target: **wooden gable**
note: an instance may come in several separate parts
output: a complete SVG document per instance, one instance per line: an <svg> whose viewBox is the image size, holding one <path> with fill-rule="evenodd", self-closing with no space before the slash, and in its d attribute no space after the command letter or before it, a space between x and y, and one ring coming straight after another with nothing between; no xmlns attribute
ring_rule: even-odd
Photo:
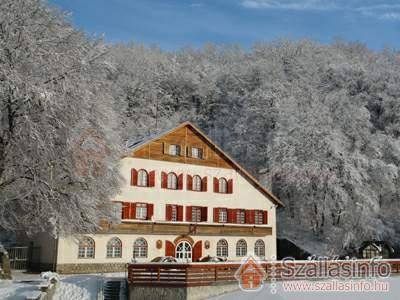
<svg viewBox="0 0 400 300"><path fill-rule="evenodd" d="M205 138L193 129L194 128L187 124L171 131L160 137L153 140L148 143L133 150L131 157L168 161L172 162L185 163L206 166L232 169L233 167L229 160L218 151L213 144L209 143ZM168 150L170 144L175 144L181 146L181 155L177 156L169 155ZM191 149L194 147L202 149L202 158L191 158Z"/></svg>

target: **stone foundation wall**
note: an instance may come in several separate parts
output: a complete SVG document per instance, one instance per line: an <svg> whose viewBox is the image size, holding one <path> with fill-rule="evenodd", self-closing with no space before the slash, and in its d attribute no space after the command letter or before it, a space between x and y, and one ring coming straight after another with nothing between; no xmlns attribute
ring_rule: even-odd
<svg viewBox="0 0 400 300"><path fill-rule="evenodd" d="M125 272L127 269L125 263L108 263L104 264L96 263L91 264L58 264L56 268L56 272L60 274L74 274L97 273L104 273L121 272Z"/></svg>
<svg viewBox="0 0 400 300"><path fill-rule="evenodd" d="M226 293L235 291L239 289L238 283L227 283L225 284L217 284L208 286L192 287L169 287L135 286L129 285L129 300L144 299L152 299L175 300L199 300L208 299L209 297L216 296Z"/></svg>

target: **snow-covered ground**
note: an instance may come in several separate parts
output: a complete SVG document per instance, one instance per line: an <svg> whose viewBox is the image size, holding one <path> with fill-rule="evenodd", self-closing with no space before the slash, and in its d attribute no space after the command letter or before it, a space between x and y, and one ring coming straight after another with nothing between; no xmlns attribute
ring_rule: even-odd
<svg viewBox="0 0 400 300"><path fill-rule="evenodd" d="M55 294L53 300L88 300L97 299L97 294L99 289L103 283L103 280L107 278L125 278L125 273L108 273L106 274L71 275L60 276L61 281L60 281ZM26 274L19 272L13 273L14 279L12 280L0 280L0 300L22 300L33 291L38 291L37 285L42 281L39 274Z"/></svg>
<svg viewBox="0 0 400 300"><path fill-rule="evenodd" d="M400 277L393 277L386 279L382 279L389 283L389 292L297 292L288 292L283 290L283 282L276 282L276 293L271 295L271 288L268 282L260 292L248 292L240 291L229 293L216 297L210 298L213 300L233 300L237 299L244 300L303 300L360 300L396 300L400 299Z"/></svg>

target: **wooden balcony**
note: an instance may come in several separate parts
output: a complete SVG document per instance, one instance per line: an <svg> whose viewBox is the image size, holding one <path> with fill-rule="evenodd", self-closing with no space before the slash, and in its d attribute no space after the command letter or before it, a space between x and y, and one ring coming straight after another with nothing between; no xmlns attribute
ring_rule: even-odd
<svg viewBox="0 0 400 300"><path fill-rule="evenodd" d="M221 224L195 223L190 223L184 222L180 223L164 222L124 222L117 225L102 226L100 233L127 233L136 234L134 233L143 234L160 234L183 235L207 235L230 236L266 236L272 234L272 229L270 226L260 225L243 225Z"/></svg>

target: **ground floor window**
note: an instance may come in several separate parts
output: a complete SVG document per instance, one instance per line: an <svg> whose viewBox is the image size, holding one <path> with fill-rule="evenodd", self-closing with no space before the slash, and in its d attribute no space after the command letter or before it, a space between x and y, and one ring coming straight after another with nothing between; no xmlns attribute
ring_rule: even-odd
<svg viewBox="0 0 400 300"><path fill-rule="evenodd" d="M218 241L217 246L216 252L218 257L228 257L228 242L225 240L223 239Z"/></svg>
<svg viewBox="0 0 400 300"><path fill-rule="evenodd" d="M254 247L254 252L256 256L261 257L265 257L265 244L263 240L257 240Z"/></svg>
<svg viewBox="0 0 400 300"><path fill-rule="evenodd" d="M146 258L147 256L147 250L148 248L146 240L142 238L138 238L134 243L133 252L133 257L136 258Z"/></svg>
<svg viewBox="0 0 400 300"><path fill-rule="evenodd" d="M95 252L95 243L93 239L89 237L83 237L79 242L78 254L78 258L94 258Z"/></svg>
<svg viewBox="0 0 400 300"><path fill-rule="evenodd" d="M242 239L243 240L239 240L236 245L236 256L239 257L243 257L247 255L247 245L246 241Z"/></svg>
<svg viewBox="0 0 400 300"><path fill-rule="evenodd" d="M120 239L116 238L112 238L107 244L107 258L117 258L121 257L122 253L122 243Z"/></svg>
<svg viewBox="0 0 400 300"><path fill-rule="evenodd" d="M176 248L176 258L186 261L191 261L192 259L192 248L189 242L185 241L183 241L179 243Z"/></svg>

